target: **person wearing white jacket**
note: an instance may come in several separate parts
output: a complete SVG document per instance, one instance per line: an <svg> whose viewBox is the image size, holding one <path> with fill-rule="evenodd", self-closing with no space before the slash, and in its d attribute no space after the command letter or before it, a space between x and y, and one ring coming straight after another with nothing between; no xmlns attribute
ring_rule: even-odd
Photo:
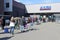
<svg viewBox="0 0 60 40"><path fill-rule="evenodd" d="M11 18L10 25L9 24L10 28L10 33L13 34L14 34L14 29L15 23L13 18Z"/></svg>

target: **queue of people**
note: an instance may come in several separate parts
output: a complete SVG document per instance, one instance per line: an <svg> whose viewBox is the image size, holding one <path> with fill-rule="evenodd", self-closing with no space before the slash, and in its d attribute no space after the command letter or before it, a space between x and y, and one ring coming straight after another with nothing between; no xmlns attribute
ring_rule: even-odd
<svg viewBox="0 0 60 40"><path fill-rule="evenodd" d="M53 16L49 16L43 15L41 19L42 19L43 22L55 22L55 17Z"/></svg>
<svg viewBox="0 0 60 40"><path fill-rule="evenodd" d="M37 18L26 17L22 16L22 18L20 18L18 22L20 23L15 22L15 21L14 17L11 17L10 22L10 24L8 25L10 29L9 33L10 32L12 34L14 34L14 30L17 23L18 24L20 25L16 27L19 27L21 32L26 31L25 29L28 29L29 31L28 26L30 29L30 26L33 26L34 22L37 22L38 20L41 21ZM5 27L6 29L6 26ZM31 27L31 29L32 29L32 28Z"/></svg>
<svg viewBox="0 0 60 40"><path fill-rule="evenodd" d="M11 20L6 20L6 25L3 17L0 18L0 25L2 28L3 30L5 25L5 29L7 25L8 26L9 26L10 31L8 31L12 34L14 34L14 29L17 27L19 27L21 32L25 31L23 30L26 29L31 26L32 26L36 23L36 24L40 24L42 22L46 23L44 22L50 22L51 20L54 21L54 19L50 17L46 17L46 15L42 15L44 16L36 17L23 17L25 16L19 17L19 21L16 21L14 17L13 16L9 19ZM28 25L29 23L30 25L30 26ZM17 25L17 26L16 27L16 25Z"/></svg>

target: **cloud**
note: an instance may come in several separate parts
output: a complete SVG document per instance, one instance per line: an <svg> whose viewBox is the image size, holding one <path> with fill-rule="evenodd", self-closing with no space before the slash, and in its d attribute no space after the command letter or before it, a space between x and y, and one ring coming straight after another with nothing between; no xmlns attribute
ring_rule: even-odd
<svg viewBox="0 0 60 40"><path fill-rule="evenodd" d="M20 2L20 0L16 0L14 1Z"/></svg>
<svg viewBox="0 0 60 40"><path fill-rule="evenodd" d="M36 4L47 3L53 3L60 2L60 0L16 0L14 1L20 2L24 4Z"/></svg>
<svg viewBox="0 0 60 40"><path fill-rule="evenodd" d="M31 0L16 0L14 1L20 2L24 4L31 4Z"/></svg>
<svg viewBox="0 0 60 40"><path fill-rule="evenodd" d="M32 4L32 1L34 0L15 0L24 4Z"/></svg>

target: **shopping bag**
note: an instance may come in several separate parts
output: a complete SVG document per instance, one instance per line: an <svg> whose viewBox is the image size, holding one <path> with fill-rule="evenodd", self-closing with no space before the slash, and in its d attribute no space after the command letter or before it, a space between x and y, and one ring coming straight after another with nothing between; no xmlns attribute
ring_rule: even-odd
<svg viewBox="0 0 60 40"><path fill-rule="evenodd" d="M29 30L33 28L33 23L28 23L28 28Z"/></svg>
<svg viewBox="0 0 60 40"><path fill-rule="evenodd" d="M33 26L33 23L30 23L31 26Z"/></svg>
<svg viewBox="0 0 60 40"><path fill-rule="evenodd" d="M38 22L34 22L35 26L37 23Z"/></svg>
<svg viewBox="0 0 60 40"><path fill-rule="evenodd" d="M37 23L38 26L40 24L40 20L38 20Z"/></svg>
<svg viewBox="0 0 60 40"><path fill-rule="evenodd" d="M25 28L26 29L28 29L28 25L26 23Z"/></svg>
<svg viewBox="0 0 60 40"><path fill-rule="evenodd" d="M24 31L24 26L20 25L20 31Z"/></svg>
<svg viewBox="0 0 60 40"><path fill-rule="evenodd" d="M27 24L28 29L29 31L31 24L30 23Z"/></svg>

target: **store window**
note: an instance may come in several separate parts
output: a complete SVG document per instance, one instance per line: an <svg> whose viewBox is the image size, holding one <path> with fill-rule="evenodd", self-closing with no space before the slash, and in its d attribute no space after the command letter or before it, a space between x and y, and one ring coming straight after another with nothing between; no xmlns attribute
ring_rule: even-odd
<svg viewBox="0 0 60 40"><path fill-rule="evenodd" d="M9 3L6 3L6 8L9 8Z"/></svg>

